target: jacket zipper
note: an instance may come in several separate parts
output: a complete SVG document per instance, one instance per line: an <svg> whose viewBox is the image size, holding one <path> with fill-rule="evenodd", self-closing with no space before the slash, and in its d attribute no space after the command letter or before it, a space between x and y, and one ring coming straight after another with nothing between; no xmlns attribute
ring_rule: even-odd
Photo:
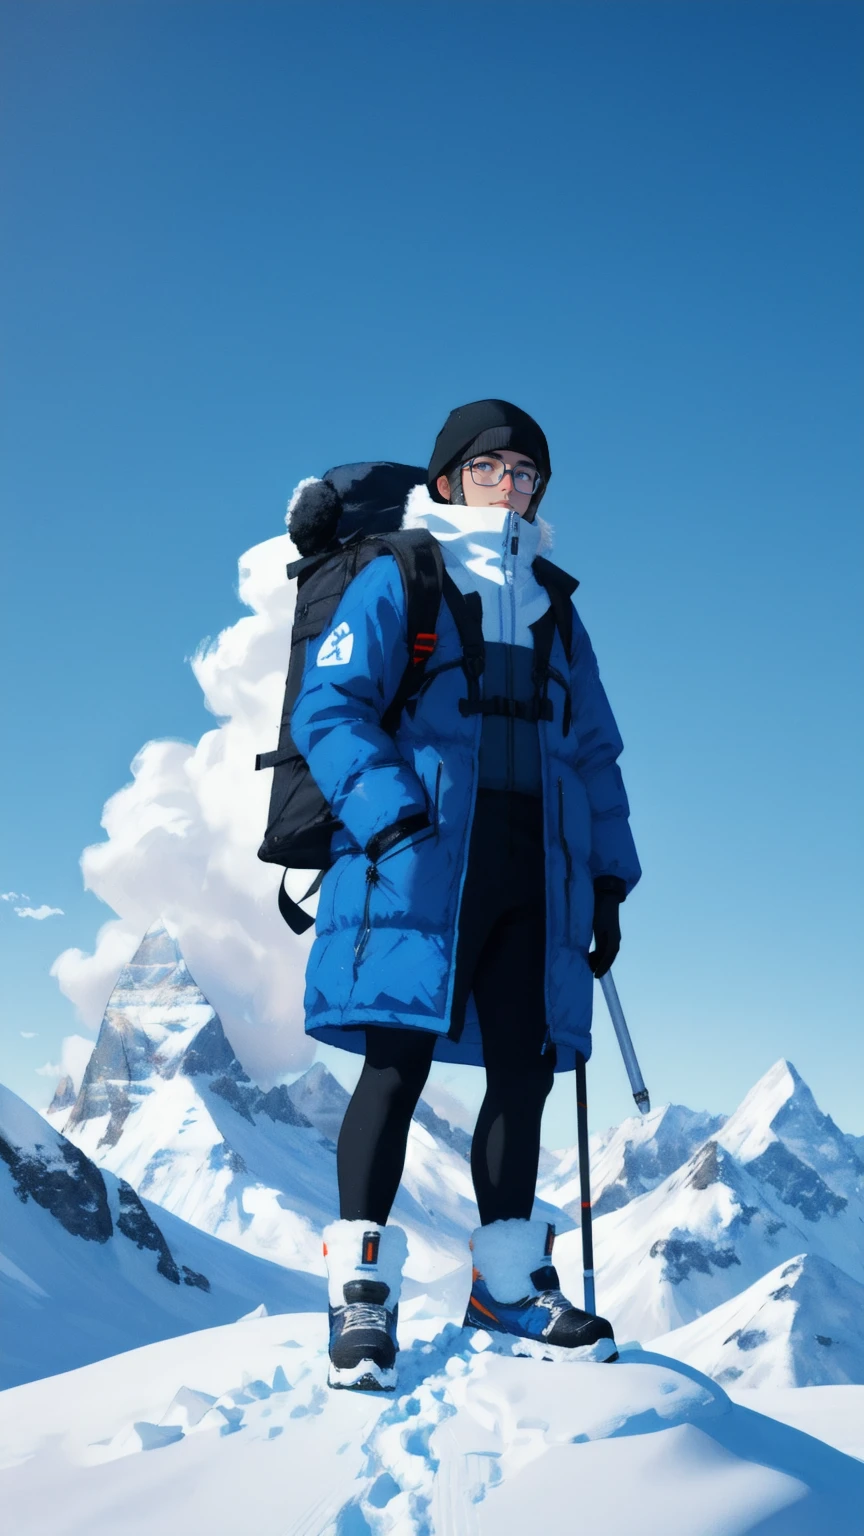
<svg viewBox="0 0 864 1536"><path fill-rule="evenodd" d="M380 877L377 865L371 863L366 871L366 889L363 916L361 928L354 946L355 969L361 958L368 942L371 930L370 911L372 891L374 886L379 883Z"/></svg>
<svg viewBox="0 0 864 1536"><path fill-rule="evenodd" d="M565 865L564 889L567 942L570 938L571 914L571 893L572 857L566 839L564 827L564 800L563 779L559 776L557 780L558 800L558 819L559 841L563 853Z"/></svg>

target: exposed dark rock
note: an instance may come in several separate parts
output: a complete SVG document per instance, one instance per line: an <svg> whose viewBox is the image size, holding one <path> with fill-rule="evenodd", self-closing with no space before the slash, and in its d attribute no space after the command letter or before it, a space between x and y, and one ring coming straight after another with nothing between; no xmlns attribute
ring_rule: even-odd
<svg viewBox="0 0 864 1536"><path fill-rule="evenodd" d="M768 1334L764 1330L752 1329L750 1330L737 1330L725 1340L724 1344L735 1342L739 1349L746 1352L761 1346L768 1341Z"/></svg>
<svg viewBox="0 0 864 1536"><path fill-rule="evenodd" d="M593 1214L595 1218L613 1211L620 1209L629 1202L632 1196L625 1186L619 1183L615 1183L606 1186L597 1200L593 1205Z"/></svg>
<svg viewBox="0 0 864 1536"><path fill-rule="evenodd" d="M251 1124L255 1125L252 1110L254 1102L254 1092L244 1085L228 1075L212 1080L209 1085L210 1091L224 1100Z"/></svg>
<svg viewBox="0 0 864 1536"><path fill-rule="evenodd" d="M209 1293L211 1289L210 1283L206 1276L200 1273L195 1271L184 1265L182 1269L184 1284L198 1288L205 1292Z"/></svg>
<svg viewBox="0 0 864 1536"><path fill-rule="evenodd" d="M303 1128L312 1128L312 1122L296 1107L289 1094L286 1085L281 1084L271 1088L268 1092L258 1091L260 1096L253 1112L265 1114L274 1121Z"/></svg>
<svg viewBox="0 0 864 1536"><path fill-rule="evenodd" d="M788 1299L793 1295L793 1289L790 1285L785 1285L780 1287L776 1290L770 1293L771 1299L777 1301Z"/></svg>
<svg viewBox="0 0 864 1536"><path fill-rule="evenodd" d="M799 1210L806 1219L815 1222L826 1216L834 1217L848 1205L847 1199L831 1190L817 1172L798 1158L781 1141L773 1141L762 1154L747 1165L747 1172L774 1189L784 1203Z"/></svg>
<svg viewBox="0 0 864 1536"><path fill-rule="evenodd" d="M113 1147L119 1140L128 1117L134 1106L124 1085L116 1082L106 1082L100 1085L104 1091L102 1102L104 1106L102 1113L107 1109L109 1116L108 1123L97 1145Z"/></svg>
<svg viewBox="0 0 864 1536"><path fill-rule="evenodd" d="M469 1161L472 1137L461 1128L452 1126L447 1120L437 1114L431 1106L421 1098L415 1108L414 1119L463 1158Z"/></svg>
<svg viewBox="0 0 864 1536"><path fill-rule="evenodd" d="M68 1074L61 1077L58 1082L48 1110L49 1114L58 1113L66 1109L71 1109L74 1105L77 1096L72 1078Z"/></svg>
<svg viewBox="0 0 864 1536"><path fill-rule="evenodd" d="M311 1122L296 1107L289 1095L285 1085L278 1085L265 1092L251 1082L244 1073L241 1079L223 1075L209 1083L210 1090L228 1103L251 1124L255 1124L254 1117L259 1114L266 1114L271 1120L301 1128L311 1128Z"/></svg>
<svg viewBox="0 0 864 1536"><path fill-rule="evenodd" d="M180 1272L164 1237L134 1190L122 1179L119 1183L120 1213L117 1220L118 1230L135 1243L139 1249L147 1249L158 1253L157 1271L174 1284L179 1284Z"/></svg>
<svg viewBox="0 0 864 1536"><path fill-rule="evenodd" d="M676 1285L682 1282L693 1271L709 1275L711 1268L724 1269L740 1264L740 1259L731 1247L722 1248L718 1246L689 1239L670 1237L657 1240L650 1249L650 1257L663 1257L663 1278Z"/></svg>
<svg viewBox="0 0 864 1536"><path fill-rule="evenodd" d="M74 1145L64 1140L25 1152L14 1148L0 1136L0 1158L9 1166L16 1195L24 1204L30 1198L49 1211L71 1235L102 1243L111 1237L113 1228L104 1179L98 1168Z"/></svg>
<svg viewBox="0 0 864 1536"><path fill-rule="evenodd" d="M815 1336L816 1342L825 1347L831 1346L835 1341L830 1337L816 1334Z"/></svg>
<svg viewBox="0 0 864 1536"><path fill-rule="evenodd" d="M695 1156L692 1170L685 1183L698 1190L704 1190L720 1179L722 1162L716 1141L708 1141Z"/></svg>
<svg viewBox="0 0 864 1536"><path fill-rule="evenodd" d="M174 1072L179 1070L184 1076L212 1075L227 1076L243 1083L249 1083L250 1079L243 1069L226 1037L220 1019L215 1016L200 1029L188 1047L178 1059ZM170 1071L165 1076L174 1075Z"/></svg>
<svg viewBox="0 0 864 1536"><path fill-rule="evenodd" d="M209 1165L212 1169L228 1168L233 1172L244 1173L248 1171L243 1157L224 1140L211 1148L208 1159Z"/></svg>

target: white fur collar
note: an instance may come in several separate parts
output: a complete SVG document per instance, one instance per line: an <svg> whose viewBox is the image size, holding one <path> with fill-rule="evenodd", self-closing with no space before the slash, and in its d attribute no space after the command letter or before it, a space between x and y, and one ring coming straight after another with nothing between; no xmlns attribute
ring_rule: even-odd
<svg viewBox="0 0 864 1536"><path fill-rule="evenodd" d="M474 532L502 532L506 514L503 508L474 508L433 501L425 484L417 484L408 495L402 528L427 528L443 544ZM537 514L533 523L521 522L520 533L526 540L526 549L531 546L533 559L537 554L547 555L554 543L554 529Z"/></svg>
<svg viewBox="0 0 864 1536"><path fill-rule="evenodd" d="M532 570L532 561L552 544L552 530L541 518L530 524L502 507L480 508L433 502L425 485L417 485L408 496L402 528L425 528L439 541L446 568L461 591L479 591L483 605L483 636L488 640L533 647L530 627L549 607L546 590L538 584ZM518 534L517 551L512 550L512 535Z"/></svg>

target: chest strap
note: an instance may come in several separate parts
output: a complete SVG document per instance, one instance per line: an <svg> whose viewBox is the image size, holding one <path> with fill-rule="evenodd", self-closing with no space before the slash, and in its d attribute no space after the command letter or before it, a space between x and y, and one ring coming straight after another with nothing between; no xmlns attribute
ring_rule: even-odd
<svg viewBox="0 0 864 1536"><path fill-rule="evenodd" d="M522 720L535 725L539 719L550 720L554 718L553 706L549 698L539 697L535 695L530 701L518 700L508 696L497 695L475 701L468 699L460 699L459 704L460 713L464 716L479 714L484 717L493 716Z"/></svg>

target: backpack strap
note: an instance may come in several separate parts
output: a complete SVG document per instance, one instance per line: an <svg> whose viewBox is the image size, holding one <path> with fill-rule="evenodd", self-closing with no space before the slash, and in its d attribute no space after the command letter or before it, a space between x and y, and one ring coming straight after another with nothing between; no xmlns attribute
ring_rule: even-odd
<svg viewBox="0 0 864 1536"><path fill-rule="evenodd" d="M410 529L379 536L374 541L378 553L391 553L397 561L406 599L408 664L393 699L382 717L382 728L393 734L407 702L421 687L426 665L437 644L437 625L445 581L444 565L438 541L426 529Z"/></svg>
<svg viewBox="0 0 864 1536"><path fill-rule="evenodd" d="M302 910L301 906L290 897L285 888L285 881L288 871L286 867L280 884L277 898L280 914L291 930L300 937L315 923L315 918ZM322 868L300 900L304 901L316 893L321 886L326 870Z"/></svg>
<svg viewBox="0 0 864 1536"><path fill-rule="evenodd" d="M568 662L571 660L573 631L573 612L571 597L579 584L578 580L544 557L539 555L532 563L532 569L536 580L546 590Z"/></svg>
<svg viewBox="0 0 864 1536"><path fill-rule="evenodd" d="M534 678L538 711L548 706L548 712L540 712L539 718L550 718L551 707L548 700L549 681L556 681L564 691L564 706L562 732L565 737L569 734L572 721L572 702L570 681L549 664L556 630L560 636L568 664L571 660L573 639L573 610L571 598L579 583L576 579L542 556L538 556L531 565L536 579L549 595L550 607L531 627L535 642L534 657Z"/></svg>
<svg viewBox="0 0 864 1536"><path fill-rule="evenodd" d="M467 716L479 712L482 704L480 682L485 665L485 646L482 628L482 600L479 592L462 593L446 570L444 574L443 595L455 623L462 648L462 656L459 663L464 671L468 688L468 697L459 701L460 713Z"/></svg>

